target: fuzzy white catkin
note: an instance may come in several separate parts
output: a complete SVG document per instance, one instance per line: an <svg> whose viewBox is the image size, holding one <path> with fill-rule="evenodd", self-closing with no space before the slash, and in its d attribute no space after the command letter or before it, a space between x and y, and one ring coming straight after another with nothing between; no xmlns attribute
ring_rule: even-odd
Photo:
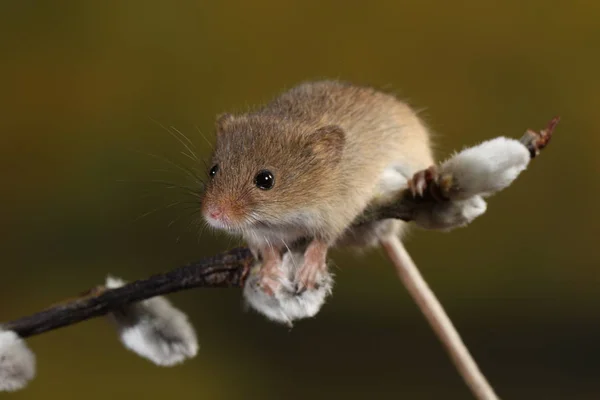
<svg viewBox="0 0 600 400"><path fill-rule="evenodd" d="M258 286L259 278L256 272L259 268L255 267L246 281L243 293L246 305L273 321L291 326L295 320L313 317L318 313L328 297L332 293L333 277L329 271L325 271L319 274L316 281L317 287L313 289L308 289L299 294L295 291L294 280L297 267L303 264L303 256L300 252L288 252L284 254L280 267L283 273L279 289L272 295L267 294Z"/></svg>
<svg viewBox="0 0 600 400"><path fill-rule="evenodd" d="M15 391L23 388L35 377L36 369L36 360L35 355L28 347L24 340L18 336L15 332L11 331L0 330L0 391Z"/></svg>
<svg viewBox="0 0 600 400"><path fill-rule="evenodd" d="M108 315L116 323L120 339L124 346L130 350L160 366L173 366L195 356L199 347L195 331L186 314L176 308L165 298L160 295L125 307ZM111 289L123 286L125 282L118 278L108 277L106 283L106 287Z"/></svg>
<svg viewBox="0 0 600 400"><path fill-rule="evenodd" d="M527 166L530 160L529 150L517 140L504 137L498 137L487 141L476 146L465 149L443 163L440 168L440 174L450 174L458 187L458 191L453 191L450 195L452 200L461 200L476 196L487 197L509 186Z"/></svg>

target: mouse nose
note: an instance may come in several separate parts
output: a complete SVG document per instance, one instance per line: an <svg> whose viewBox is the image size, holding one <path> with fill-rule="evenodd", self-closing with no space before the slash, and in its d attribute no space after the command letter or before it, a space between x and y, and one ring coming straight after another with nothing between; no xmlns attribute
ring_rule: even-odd
<svg viewBox="0 0 600 400"><path fill-rule="evenodd" d="M213 219L220 219L223 213L223 211L221 207L212 205L208 207L207 212L209 216Z"/></svg>

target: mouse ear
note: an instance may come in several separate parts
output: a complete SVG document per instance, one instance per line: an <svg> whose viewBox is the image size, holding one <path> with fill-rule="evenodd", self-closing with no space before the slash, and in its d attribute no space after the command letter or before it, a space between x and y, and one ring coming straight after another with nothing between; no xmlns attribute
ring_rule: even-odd
<svg viewBox="0 0 600 400"><path fill-rule="evenodd" d="M337 125L328 125L315 130L309 137L309 145L315 158L326 160L325 161L337 163L341 158L346 140L345 133L342 128Z"/></svg>
<svg viewBox="0 0 600 400"><path fill-rule="evenodd" d="M224 131L232 120L234 118L232 114L228 113L224 113L217 116L215 126L217 134L218 134Z"/></svg>

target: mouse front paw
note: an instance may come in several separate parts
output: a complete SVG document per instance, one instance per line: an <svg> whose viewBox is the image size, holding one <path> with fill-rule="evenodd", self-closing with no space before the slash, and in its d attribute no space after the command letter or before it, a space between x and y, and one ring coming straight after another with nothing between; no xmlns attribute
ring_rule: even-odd
<svg viewBox="0 0 600 400"><path fill-rule="evenodd" d="M295 321L312 317L316 315L332 292L333 282L333 275L325 268L317 274L313 284L314 290L307 289L299 292L296 284L300 269L304 264L304 254L299 252L287 252L278 267L282 277L280 281L262 272L262 266L258 265L254 267L248 277L244 286L244 297L246 305L269 319L291 327ZM298 282L306 289L310 284L310 277L306 279L299 278ZM270 290L274 294L269 294Z"/></svg>
<svg viewBox="0 0 600 400"><path fill-rule="evenodd" d="M327 267L325 261L320 262L308 262L303 264L298 270L294 279L295 287L297 293L302 293L307 290L318 289L318 277L327 271Z"/></svg>
<svg viewBox="0 0 600 400"><path fill-rule="evenodd" d="M258 280L257 285L266 295L272 296L280 289L281 285L280 278L271 275L265 274L261 274Z"/></svg>
<svg viewBox="0 0 600 400"><path fill-rule="evenodd" d="M257 277L256 284L260 290L261 290L266 294L273 297L275 293L279 291L285 278L284 274L281 267L280 263L269 263L269 264L262 266L257 273Z"/></svg>

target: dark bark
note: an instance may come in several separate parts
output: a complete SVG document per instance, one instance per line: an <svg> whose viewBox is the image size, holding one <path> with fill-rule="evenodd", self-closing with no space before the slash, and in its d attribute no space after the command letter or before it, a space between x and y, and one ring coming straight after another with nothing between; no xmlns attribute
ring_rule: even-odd
<svg viewBox="0 0 600 400"><path fill-rule="evenodd" d="M32 315L2 324L2 329L14 331L22 337L27 337L70 325L95 317L101 316L132 303L156 296L193 288L241 287L253 261L252 255L247 248L236 248L224 253L198 261L162 274L157 274L145 279L132 282L115 289L107 289L102 286L91 289L77 298L52 307Z"/></svg>

